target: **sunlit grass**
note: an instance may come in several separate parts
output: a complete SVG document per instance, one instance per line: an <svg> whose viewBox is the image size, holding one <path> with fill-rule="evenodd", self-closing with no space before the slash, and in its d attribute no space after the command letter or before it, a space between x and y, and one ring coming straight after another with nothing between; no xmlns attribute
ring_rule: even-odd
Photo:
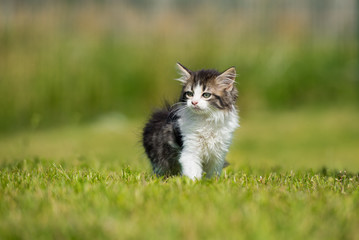
<svg viewBox="0 0 359 240"><path fill-rule="evenodd" d="M241 127L237 130L227 159L231 164L231 168L239 169L244 166L250 166L258 168L306 169L311 168L319 170L323 167L341 169L351 171L359 171L359 163L358 158L359 154L358 143L359 130L358 126L359 118L358 111L354 108L347 107L343 108L317 109L301 109L290 111L248 111L240 114L241 118ZM20 160L39 157L59 162L63 162L68 166L82 163L94 168L112 168L121 167L129 165L138 170L150 169L142 147L141 140L142 128L145 122L145 118L139 119L127 119L123 116L118 114L107 114L90 123L83 125L71 125L66 127L44 130L30 130L17 133L0 138L0 154L2 162L14 162L15 159Z"/></svg>
<svg viewBox="0 0 359 240"><path fill-rule="evenodd" d="M204 180L196 182L180 177L161 179L153 175L140 143L141 128L145 120L129 120L120 115L109 114L87 125L76 125L46 130L33 130L9 135L0 139L0 159L1 163L0 178L0 238L12 238L38 239L53 238L67 238L84 239L109 238L114 239L125 238L156 239L160 238L188 239L207 238L254 239L355 239L358 233L359 206L358 151L359 139L358 130L359 113L351 108L325 110L305 109L286 112L252 112L242 115L241 128L237 131L227 160L231 163L219 179Z"/></svg>
<svg viewBox="0 0 359 240"><path fill-rule="evenodd" d="M234 159L241 158L240 161L233 160L234 164L241 164L245 163L252 166L263 167L277 167L287 169L300 169L311 168L318 169L322 167L327 167L355 171L359 171L359 148L355 147L358 145L359 128L357 123L359 119L358 109L354 108L341 107L343 108L333 108L329 110L314 108L283 112L279 111L268 112L264 111L255 112L241 118L241 127L237 132L236 139L230 153L229 157Z"/></svg>
<svg viewBox="0 0 359 240"><path fill-rule="evenodd" d="M40 161L23 161L16 165L11 165L1 169L0 176L1 187L0 224L0 237L5 238L24 238L28 239L63 238L86 239L109 238L113 239L124 238L149 239L167 238L176 239L219 238L242 239L325 239L355 239L358 233L358 195L359 176L346 173L316 173L311 171L269 172L262 176L254 175L244 171L226 171L222 178L195 182L185 178L176 177L165 180L157 178L147 172L139 172L126 168L115 171L104 170L100 171L85 168L79 169L75 167L65 168L58 164L49 164L48 158Z"/></svg>

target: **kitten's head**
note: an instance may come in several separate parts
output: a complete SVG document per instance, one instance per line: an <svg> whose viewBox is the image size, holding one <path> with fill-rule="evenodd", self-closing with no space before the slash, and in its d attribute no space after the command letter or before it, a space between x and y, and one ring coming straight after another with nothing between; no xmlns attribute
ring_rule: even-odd
<svg viewBox="0 0 359 240"><path fill-rule="evenodd" d="M205 113L212 112L216 110L232 110L238 95L238 91L234 85L235 83L236 71L234 67L232 67L221 73L215 70L206 70L192 71L177 63L177 67L181 75L182 76L178 79L183 85L180 101L186 103L187 107L191 109L193 112L200 113Z"/></svg>

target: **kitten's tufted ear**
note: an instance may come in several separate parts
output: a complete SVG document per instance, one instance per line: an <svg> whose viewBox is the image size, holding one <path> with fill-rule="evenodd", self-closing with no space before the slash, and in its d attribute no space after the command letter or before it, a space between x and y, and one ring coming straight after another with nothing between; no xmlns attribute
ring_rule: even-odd
<svg viewBox="0 0 359 240"><path fill-rule="evenodd" d="M180 75L181 75L181 77L175 80L181 81L180 82L184 85L191 76L191 71L179 63L177 63L176 66Z"/></svg>
<svg viewBox="0 0 359 240"><path fill-rule="evenodd" d="M236 71L234 67L231 67L219 75L216 79L216 83L224 90L228 91L228 92L232 91L235 80L236 75Z"/></svg>

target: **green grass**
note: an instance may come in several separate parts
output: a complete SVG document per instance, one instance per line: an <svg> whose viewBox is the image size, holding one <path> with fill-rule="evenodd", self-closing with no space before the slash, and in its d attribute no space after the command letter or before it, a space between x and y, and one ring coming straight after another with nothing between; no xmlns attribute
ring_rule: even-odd
<svg viewBox="0 0 359 240"><path fill-rule="evenodd" d="M0 178L2 194L1 207L1 238L23 238L28 239L59 238L94 239L101 237L116 239L122 238L147 239L169 238L184 239L206 238L253 239L351 239L358 237L359 211L359 176L330 174L324 175L312 172L271 172L261 177L249 174L245 171L227 171L220 179L206 180L195 182L177 177L166 180L156 178L147 173L137 172L127 168L116 172L74 168L64 169L60 165L29 161L2 170Z"/></svg>
<svg viewBox="0 0 359 240"><path fill-rule="evenodd" d="M248 112L242 114L241 127L237 132L228 159L231 164L218 179L204 180L195 182L179 177L164 179L154 177L139 142L140 129L144 121L127 120L117 115L105 116L90 124L52 129L20 132L0 138L0 239L47 239L51 238L96 239L100 238L119 239L215 239L359 239L359 163L358 159L359 131L359 112L351 108L325 110L305 109L286 112Z"/></svg>

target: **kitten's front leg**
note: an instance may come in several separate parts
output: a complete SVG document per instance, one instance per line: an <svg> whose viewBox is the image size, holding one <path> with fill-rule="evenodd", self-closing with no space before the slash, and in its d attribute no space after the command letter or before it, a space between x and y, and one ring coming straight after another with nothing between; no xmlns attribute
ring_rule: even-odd
<svg viewBox="0 0 359 240"><path fill-rule="evenodd" d="M197 179L201 179L203 171L200 157L193 153L194 151L190 151L186 149L184 149L179 160L180 163L182 167L182 175L186 176L192 179L193 180Z"/></svg>
<svg viewBox="0 0 359 240"><path fill-rule="evenodd" d="M221 159L218 159L214 160L207 166L205 170L206 172L206 178L212 178L214 176L218 176L218 178L221 174L224 164L225 161Z"/></svg>

